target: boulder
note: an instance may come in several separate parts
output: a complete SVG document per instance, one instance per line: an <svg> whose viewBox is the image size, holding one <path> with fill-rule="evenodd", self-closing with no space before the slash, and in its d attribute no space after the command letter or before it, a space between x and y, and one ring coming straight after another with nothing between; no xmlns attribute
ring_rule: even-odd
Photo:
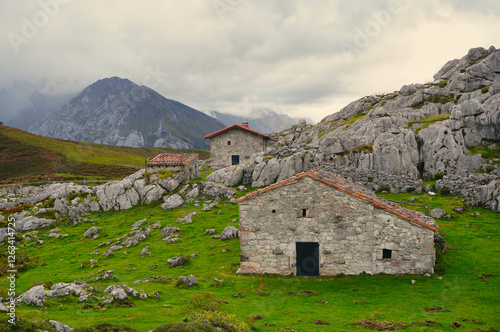
<svg viewBox="0 0 500 332"><path fill-rule="evenodd" d="M104 254L103 252L103 255L108 256L114 253L114 251L115 251L119 250L123 248L123 246L112 246L112 247L108 249Z"/></svg>
<svg viewBox="0 0 500 332"><path fill-rule="evenodd" d="M163 237L167 237L171 235L181 231L181 229L177 227L174 227L170 225L166 227L165 227L158 236Z"/></svg>
<svg viewBox="0 0 500 332"><path fill-rule="evenodd" d="M186 224L190 224L193 223L192 216L197 215L197 213L196 212L192 212L190 213L184 217L180 218L179 218L175 221L178 223Z"/></svg>
<svg viewBox="0 0 500 332"><path fill-rule="evenodd" d="M443 209L439 208L436 208L430 211L430 216L433 218L439 219L443 218L446 214L446 213Z"/></svg>
<svg viewBox="0 0 500 332"><path fill-rule="evenodd" d="M143 220L138 221L133 224L130 226L132 230L136 230L140 228L143 223L147 221L147 219L143 219Z"/></svg>
<svg viewBox="0 0 500 332"><path fill-rule="evenodd" d="M15 224L15 230L19 232L26 231L30 231L51 226L54 222L54 220L50 219L41 218L30 216L28 216L17 220Z"/></svg>
<svg viewBox="0 0 500 332"><path fill-rule="evenodd" d="M73 328L72 328L67 325L66 325L54 320L49 320L49 322L56 330L56 332L68 332L73 331Z"/></svg>
<svg viewBox="0 0 500 332"><path fill-rule="evenodd" d="M139 242L144 240L148 237L150 236L150 229L142 229L144 230L135 231L131 231L133 232L129 233L129 237L124 241L123 241L121 245L125 246L128 248L132 246L136 246Z"/></svg>
<svg viewBox="0 0 500 332"><path fill-rule="evenodd" d="M227 240L233 238L238 238L239 236L239 229L233 226L227 226L223 231L220 237L220 240Z"/></svg>
<svg viewBox="0 0 500 332"><path fill-rule="evenodd" d="M144 190L143 203L147 205L162 198L162 195L166 192L163 188L158 185L154 184L145 187Z"/></svg>
<svg viewBox="0 0 500 332"><path fill-rule="evenodd" d="M85 232L83 236L86 237L92 237L97 234L98 234L101 229L100 227L91 227Z"/></svg>
<svg viewBox="0 0 500 332"><path fill-rule="evenodd" d="M206 229L204 233L204 234L211 235L216 233L217 231L214 229Z"/></svg>
<svg viewBox="0 0 500 332"><path fill-rule="evenodd" d="M168 264L169 262L170 267L182 266L183 265L189 260L187 257L181 256L176 256L167 260Z"/></svg>
<svg viewBox="0 0 500 332"><path fill-rule="evenodd" d="M189 276L179 276L178 280L179 280L180 283L188 287L191 287L198 284L197 280L194 275L190 274Z"/></svg>
<svg viewBox="0 0 500 332"><path fill-rule="evenodd" d="M173 191L186 179L185 175L182 171L181 173L176 174L174 178L168 178L158 179L157 181L158 186L159 185L167 191L169 192Z"/></svg>
<svg viewBox="0 0 500 332"><path fill-rule="evenodd" d="M176 194L170 196L164 197L164 202L161 206L162 209L171 209L176 208L184 204L182 197Z"/></svg>

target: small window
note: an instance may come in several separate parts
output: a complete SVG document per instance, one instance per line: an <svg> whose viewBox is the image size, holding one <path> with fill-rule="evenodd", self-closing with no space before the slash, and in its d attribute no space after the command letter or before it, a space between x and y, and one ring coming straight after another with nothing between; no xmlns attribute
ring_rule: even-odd
<svg viewBox="0 0 500 332"><path fill-rule="evenodd" d="M392 257L392 250L387 249L383 249L383 255L382 259L391 259Z"/></svg>
<svg viewBox="0 0 500 332"><path fill-rule="evenodd" d="M308 210L306 209L302 209L302 217L306 218L307 216L307 214Z"/></svg>
<svg viewBox="0 0 500 332"><path fill-rule="evenodd" d="M227 141L227 144L228 146L231 145L231 141Z"/></svg>
<svg viewBox="0 0 500 332"><path fill-rule="evenodd" d="M272 214L275 214L276 212L276 210L274 208L272 211Z"/></svg>

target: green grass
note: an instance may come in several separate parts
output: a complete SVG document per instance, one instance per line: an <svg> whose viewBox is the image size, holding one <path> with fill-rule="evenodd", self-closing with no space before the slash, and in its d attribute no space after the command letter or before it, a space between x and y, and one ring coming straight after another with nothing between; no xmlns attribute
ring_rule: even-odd
<svg viewBox="0 0 500 332"><path fill-rule="evenodd" d="M431 124L439 121L443 121L449 119L450 115L451 114L441 114L437 115L433 115L422 118L423 119L409 121L409 125L410 127L414 124L421 124L423 125L415 129L417 133L421 130L428 127Z"/></svg>
<svg viewBox="0 0 500 332"><path fill-rule="evenodd" d="M490 143L487 145L478 145L474 147L468 147L469 153L472 155L481 154L482 157L486 159L491 161L496 164L500 164L500 141L497 141Z"/></svg>
<svg viewBox="0 0 500 332"><path fill-rule="evenodd" d="M191 298L195 295L207 291L215 294L222 312L234 315L240 323L257 314L264 319L253 321L256 331L289 331L287 327L300 331L364 331L362 327L346 324L373 317L378 319L406 323L428 320L437 321L442 324L440 328L409 325L404 331L456 331L448 325L455 321L464 325L462 331L471 331L477 328L492 331L500 325L497 313L499 304L499 237L498 214L481 208L466 209L464 214L452 213L452 207L464 207L459 198L451 196L436 196L409 194L379 195L396 200L419 197L419 204L428 204L431 208L440 207L454 216L448 220L438 220L441 232L451 249L437 261L436 269L440 272L430 277L405 275L401 276L379 275L372 276L300 277L272 275L239 275L239 240L220 241L202 233L208 228L216 228L219 234L228 225L237 226L238 206L224 201L211 211L205 212L191 205L164 212L158 204L135 207L129 210L93 213L88 219L97 221L71 226L60 223L61 234L70 234L65 238L43 238L44 244L37 247L23 247L19 250L31 257L36 265L21 273L16 281L17 294L24 292L37 282L71 282L79 278L98 288L98 292L111 284L122 283L149 294L158 290L161 298L131 299L134 307L120 308L110 305L101 310L83 309L83 305L73 296L51 299L41 308L23 305L16 309L17 315L31 319L55 319L76 328L100 323L124 324L142 331L151 330L163 324L181 320L192 312ZM109 246L97 247L99 243L118 238L129 232L131 223L147 218L144 228L160 220L163 227L152 231L152 236L137 246L116 251L114 256L106 257L101 255ZM180 240L177 244L167 244L157 237L161 229L170 224L181 227ZM177 276L195 274L200 285L193 288L175 288ZM179 255L195 254L199 255L191 258L184 268L168 268L167 259ZM100 269L115 270L117 281L91 281L95 277L86 277L91 273L97 274ZM170 276L172 280L166 283L153 282L136 284L132 282L152 276ZM197 212L193 224L184 225L175 224L175 219L193 211ZM98 239L83 238L82 233L92 226L103 227ZM153 256L140 259L140 250L147 245ZM449 312L432 313L424 308L445 307ZM5 291L8 282L3 277L0 282L0 289ZM327 326L313 324L317 319L328 322ZM99 260L95 267L90 268L89 259ZM96 249L101 253L97 256L88 255ZM88 304L95 305L100 301L92 299ZM471 213L481 213L476 217L470 217ZM483 273L492 277L481 279ZM41 230L40 235L46 234L49 230ZM463 318L476 322L462 322ZM221 283L214 278L223 279Z"/></svg>

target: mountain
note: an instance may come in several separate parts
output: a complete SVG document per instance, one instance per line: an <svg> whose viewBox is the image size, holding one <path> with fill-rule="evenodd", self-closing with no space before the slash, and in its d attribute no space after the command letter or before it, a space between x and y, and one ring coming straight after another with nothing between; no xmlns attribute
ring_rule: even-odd
<svg viewBox="0 0 500 332"><path fill-rule="evenodd" d="M58 112L50 112L44 120L31 126L29 131L36 134L51 137L112 145L138 147L149 146L160 147L209 149L209 142L204 139L205 135L223 128L223 124L217 120L203 113L176 101L167 99L148 87L139 86L128 80L115 77L100 80L84 89L81 94L74 98Z"/></svg>
<svg viewBox="0 0 500 332"><path fill-rule="evenodd" d="M292 125L297 123L300 119L298 118L293 118L285 114L279 114L269 109L263 108L252 108L251 113L247 116L242 116L218 112L219 111L208 111L207 114L215 118L223 123L227 126L244 122L248 122L250 127L255 130L267 134L272 132L281 131L291 127ZM306 119L309 123L313 122L309 119Z"/></svg>
<svg viewBox="0 0 500 332"><path fill-rule="evenodd" d="M406 85L391 93L367 96L353 102L337 112L326 117L316 125L308 125L303 121L289 129L271 135L277 142L265 153L255 155L237 171L222 170L212 173L212 178L228 183L250 179L254 187L264 186L282 180L309 169L321 167L375 190L398 192L423 191L422 179L437 179L436 189L442 189L446 192L465 196L471 205L480 203L493 210L500 210L500 51L493 46L488 49L474 47L462 58L449 61L435 75L432 83Z"/></svg>

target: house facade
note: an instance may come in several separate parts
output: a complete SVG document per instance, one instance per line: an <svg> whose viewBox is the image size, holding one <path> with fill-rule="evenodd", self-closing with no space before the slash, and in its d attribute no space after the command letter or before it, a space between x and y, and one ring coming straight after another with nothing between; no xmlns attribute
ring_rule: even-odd
<svg viewBox="0 0 500 332"><path fill-rule="evenodd" d="M168 170L174 172L183 172L188 180L201 178L201 174L198 168L198 154L159 154L147 162L146 172L156 173L161 170Z"/></svg>
<svg viewBox="0 0 500 332"><path fill-rule="evenodd" d="M269 145L271 140L268 135L258 132L249 128L248 123L243 123L239 125L236 124L225 128L209 135L205 136L205 139L210 139L210 164L211 168L216 169L236 165L243 163L250 158L250 156L256 153L263 152Z"/></svg>
<svg viewBox="0 0 500 332"><path fill-rule="evenodd" d="M241 266L239 273L261 273L292 274L300 276L351 274L367 273L372 274L412 274L433 273L435 260L434 236L438 229L436 222L422 213L406 209L389 201L376 197L370 190L320 169L299 173L294 177L253 192L239 199L240 213Z"/></svg>

